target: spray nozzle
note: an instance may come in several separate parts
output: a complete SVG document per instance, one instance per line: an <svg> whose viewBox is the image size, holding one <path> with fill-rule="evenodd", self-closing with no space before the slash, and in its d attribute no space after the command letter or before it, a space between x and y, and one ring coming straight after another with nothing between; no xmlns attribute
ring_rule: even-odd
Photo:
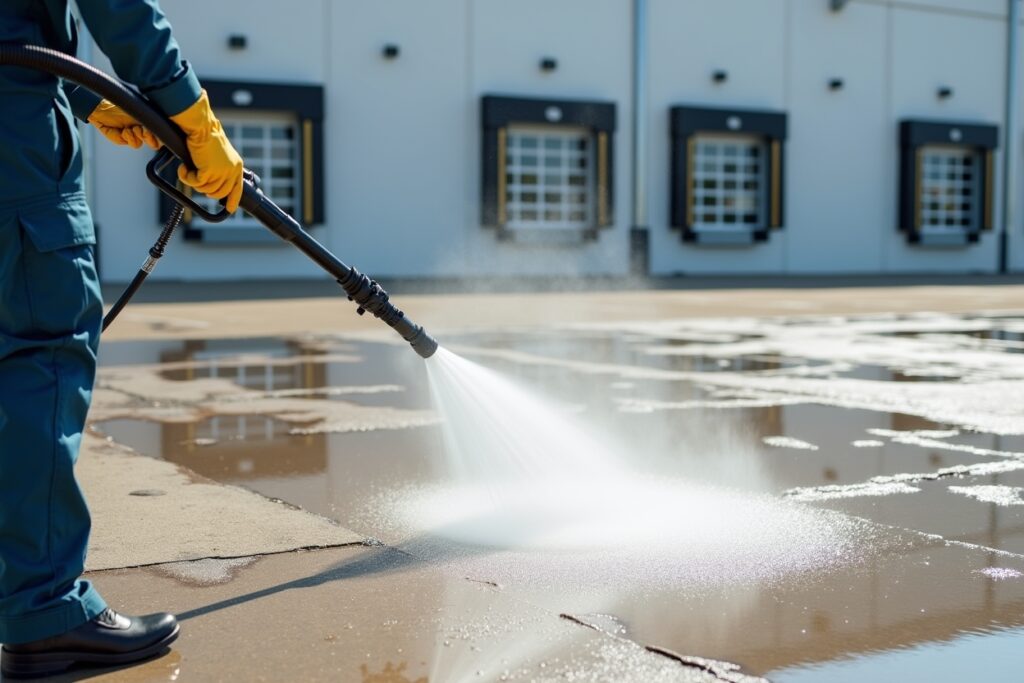
<svg viewBox="0 0 1024 683"><path fill-rule="evenodd" d="M402 311L389 301L389 295L379 284L352 267L347 276L337 280L347 293L350 301L354 301L358 306L357 313L361 315L368 311L397 331L413 348L422 358L428 358L436 352L438 344L422 327L409 320Z"/></svg>

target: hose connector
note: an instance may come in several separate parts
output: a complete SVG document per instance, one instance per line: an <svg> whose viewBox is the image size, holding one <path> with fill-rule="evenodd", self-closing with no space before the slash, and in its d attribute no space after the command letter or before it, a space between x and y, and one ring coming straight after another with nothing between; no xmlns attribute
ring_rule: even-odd
<svg viewBox="0 0 1024 683"><path fill-rule="evenodd" d="M413 348L424 359L431 357L437 350L438 344L424 329L407 318L403 311L390 302L388 293L377 283L354 268L351 268L346 277L338 279L338 283L343 287L349 298L359 306L357 312L361 315L368 311L397 331Z"/></svg>

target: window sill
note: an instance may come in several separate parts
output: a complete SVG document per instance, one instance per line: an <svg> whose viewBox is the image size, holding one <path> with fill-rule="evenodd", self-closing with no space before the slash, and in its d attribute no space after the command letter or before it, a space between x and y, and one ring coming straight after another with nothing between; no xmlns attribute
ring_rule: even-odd
<svg viewBox="0 0 1024 683"><path fill-rule="evenodd" d="M499 229L498 234L500 240L516 243L527 246L549 246L553 247L566 246L578 246L596 240L597 228L539 228L517 227L504 227Z"/></svg>
<svg viewBox="0 0 1024 683"><path fill-rule="evenodd" d="M977 232L965 232L935 233L928 233L926 232L918 233L912 241L918 246L926 247L945 248L954 248L967 246L978 241L979 237Z"/></svg>
<svg viewBox="0 0 1024 683"><path fill-rule="evenodd" d="M286 243L268 229L261 226L220 228L207 226L201 232L200 242L208 245L213 244L265 246L278 244L285 245Z"/></svg>
<svg viewBox="0 0 1024 683"><path fill-rule="evenodd" d="M767 230L763 229L752 230L744 229L727 230L721 229L698 230L687 230L684 235L685 240L690 243L702 246L710 246L737 247L750 246L767 239Z"/></svg>

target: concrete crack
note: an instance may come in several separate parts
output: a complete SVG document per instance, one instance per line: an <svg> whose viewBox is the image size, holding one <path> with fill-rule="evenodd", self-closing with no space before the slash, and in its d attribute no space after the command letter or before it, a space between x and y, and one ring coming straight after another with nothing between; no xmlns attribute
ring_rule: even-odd
<svg viewBox="0 0 1024 683"><path fill-rule="evenodd" d="M198 557L167 561L135 564L129 564L121 566L107 567L85 572L88 574L129 569L143 569L172 564L182 564L207 560L228 560L256 558L307 551L315 551L354 546L369 545L361 541L355 541L332 544L301 546L285 550L249 553L238 555L206 555Z"/></svg>
<svg viewBox="0 0 1024 683"><path fill-rule="evenodd" d="M769 683L767 679L745 674L740 671L741 667L737 664L695 656L682 655L662 647L642 644L608 630L574 615L560 612L559 617L600 633L609 637L636 645L653 654L668 658L688 668L694 668L705 672L726 683Z"/></svg>

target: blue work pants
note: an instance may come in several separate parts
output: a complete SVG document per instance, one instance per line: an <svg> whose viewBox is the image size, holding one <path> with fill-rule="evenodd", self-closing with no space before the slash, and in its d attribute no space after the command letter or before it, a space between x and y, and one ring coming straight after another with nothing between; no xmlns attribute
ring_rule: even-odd
<svg viewBox="0 0 1024 683"><path fill-rule="evenodd" d="M79 209L78 217L52 204L44 211L33 214L11 210L0 213L0 642L14 644L52 636L71 630L98 615L107 606L89 581L82 579L91 518L73 472L91 397L102 316L102 301L96 270L87 208Z"/></svg>

